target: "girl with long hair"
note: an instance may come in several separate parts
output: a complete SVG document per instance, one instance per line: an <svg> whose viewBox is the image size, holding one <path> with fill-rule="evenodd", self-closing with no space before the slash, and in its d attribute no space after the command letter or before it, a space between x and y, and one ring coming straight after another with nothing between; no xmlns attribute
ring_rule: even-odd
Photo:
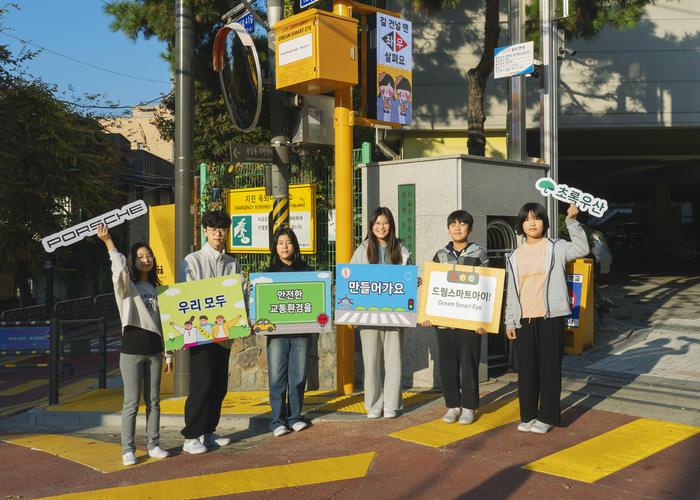
<svg viewBox="0 0 700 500"><path fill-rule="evenodd" d="M157 264L151 248L140 242L131 247L128 265L126 258L117 251L106 225L98 226L97 235L106 245L112 264L114 290L122 324L122 340L120 358L120 368L124 385L124 399L122 415L122 434L123 464L127 466L136 464L134 437L136 421L142 387L146 409L146 423L148 456L152 458L166 458L170 454L159 446L160 398L160 387L164 346L156 288L161 284L157 274ZM165 352L167 367L165 373L172 373L172 353Z"/></svg>
<svg viewBox="0 0 700 500"><path fill-rule="evenodd" d="M283 436L292 430L298 432L308 428L308 423L301 418L304 395L310 362L311 334L267 335L267 350L269 389L269 397L273 419L269 426L276 437ZM271 255L270 266L264 272L300 272L313 270L301 257L297 237L290 227L281 227L275 232L270 248Z"/></svg>
<svg viewBox="0 0 700 500"><path fill-rule="evenodd" d="M402 363L403 329L392 327L360 327L360 332L364 365L364 379L365 407L368 412L368 418L373 419L381 417L383 412L384 418L395 418L399 410L403 409L402 395L401 391ZM373 211L369 218L367 236L356 250L350 262L352 264L411 265L411 255L409 251L396 236L396 229L393 216L387 207L379 207ZM382 353L384 358L385 379L382 385L380 364Z"/></svg>

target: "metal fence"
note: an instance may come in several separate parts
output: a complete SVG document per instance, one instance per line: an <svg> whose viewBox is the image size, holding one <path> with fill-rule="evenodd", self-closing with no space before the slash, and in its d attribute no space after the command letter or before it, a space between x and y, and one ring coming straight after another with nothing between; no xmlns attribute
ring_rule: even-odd
<svg viewBox="0 0 700 500"><path fill-rule="evenodd" d="M335 166L322 166L310 170L292 169L289 184L316 184L317 248L316 254L303 256L308 264L316 270L333 270L335 265L335 241L329 235L329 215L335 207ZM225 166L209 167L210 176L220 178L227 175L231 176L231 189L260 188L265 186L265 169L263 164L249 163L236 168L232 173ZM364 143L362 148L353 150L354 181L353 199L355 248L362 242L362 188L361 170L358 165L371 162L371 143ZM232 255L246 272L262 272L269 265L269 254L236 253ZM221 197L225 200L225 191Z"/></svg>

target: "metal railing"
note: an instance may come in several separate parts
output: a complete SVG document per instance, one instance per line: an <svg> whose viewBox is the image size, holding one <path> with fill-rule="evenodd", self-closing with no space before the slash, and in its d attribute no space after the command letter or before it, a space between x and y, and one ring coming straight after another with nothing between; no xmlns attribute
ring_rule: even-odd
<svg viewBox="0 0 700 500"><path fill-rule="evenodd" d="M104 316L96 319L62 320L56 317L51 319L50 326L49 385L49 405L56 405L59 401L59 383L61 373L60 366L70 360L71 362L95 356L99 356L97 369L63 377L62 382L98 372L98 386L101 390L106 388L107 368L107 321ZM89 341L98 339L98 351L80 356L65 358L61 355L61 344L79 341ZM98 323L98 334L78 337L65 340L60 333L62 325L81 324Z"/></svg>

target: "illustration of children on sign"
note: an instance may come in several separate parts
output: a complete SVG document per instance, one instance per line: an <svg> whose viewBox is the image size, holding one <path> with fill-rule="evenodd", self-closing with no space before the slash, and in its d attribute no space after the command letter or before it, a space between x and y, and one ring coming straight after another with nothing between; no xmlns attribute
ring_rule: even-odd
<svg viewBox="0 0 700 500"><path fill-rule="evenodd" d="M396 84L396 89L394 93L395 98L398 98L399 102L399 124L410 125L411 123L412 110L411 97L412 96L411 89L411 83L401 75L396 78L395 86Z"/></svg>
<svg viewBox="0 0 700 500"><path fill-rule="evenodd" d="M231 327L235 326L239 321L242 315L239 315L231 321L226 322L224 316L220 315L216 317L215 323L212 328L212 332L214 336L214 341L220 341L229 339L229 331Z"/></svg>
<svg viewBox="0 0 700 500"><path fill-rule="evenodd" d="M395 101L394 92L395 90L393 77L385 72L382 72L378 78L378 91L377 114L377 119L382 121L393 122L397 122L397 106Z"/></svg>
<svg viewBox="0 0 700 500"><path fill-rule="evenodd" d="M208 323L208 316L202 315L199 319L200 323L197 327L197 329L201 335L205 338L209 340L213 340L214 336L212 332L212 328L214 325Z"/></svg>
<svg viewBox="0 0 700 500"><path fill-rule="evenodd" d="M189 320L184 323L184 327L177 325L173 322L170 322L170 325L174 327L183 337L184 343L183 348L193 347L197 345L197 329L193 328L194 315Z"/></svg>

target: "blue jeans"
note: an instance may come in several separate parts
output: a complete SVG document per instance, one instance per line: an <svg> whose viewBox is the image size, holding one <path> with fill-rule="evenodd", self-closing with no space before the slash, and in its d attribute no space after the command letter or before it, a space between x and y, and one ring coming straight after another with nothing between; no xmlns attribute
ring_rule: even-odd
<svg viewBox="0 0 700 500"><path fill-rule="evenodd" d="M297 422L302 421L301 414L305 389L309 366L311 339L311 335L297 336L269 335L267 340L268 375L269 379L269 397L273 419L270 425L271 431L282 425L292 426Z"/></svg>

